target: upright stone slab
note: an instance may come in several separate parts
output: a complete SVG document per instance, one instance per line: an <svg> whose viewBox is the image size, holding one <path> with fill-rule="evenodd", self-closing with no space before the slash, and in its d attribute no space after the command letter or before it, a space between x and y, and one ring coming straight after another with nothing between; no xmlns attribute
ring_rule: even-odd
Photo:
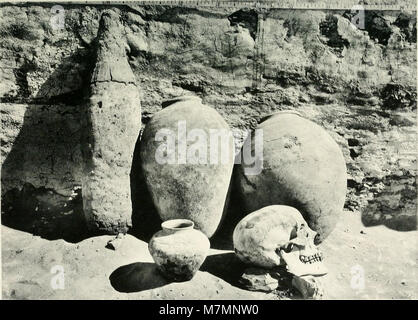
<svg viewBox="0 0 418 320"><path fill-rule="evenodd" d="M281 111L267 118L258 125L257 129L262 130L263 138L262 171L258 174L246 174L247 168L252 166L243 162L238 167L237 174L238 188L247 213L251 212L270 205L287 205L298 209L308 223L310 228L318 233L317 238L318 243L327 237L334 228L342 212L345 200L347 186L346 165L343 155L338 145L324 129L312 122L291 111ZM254 142L251 146L252 153L254 153Z"/></svg>
<svg viewBox="0 0 418 320"><path fill-rule="evenodd" d="M82 190L84 211L89 228L96 231L103 231L109 233L126 232L131 225L131 218L132 210L130 184L130 173L134 149L141 125L141 109L138 89L135 82L135 78L128 62L126 54L126 45L123 37L118 13L107 11L102 14L97 41L97 58L90 85L90 98L86 110L84 137L82 143L84 162L84 174L82 182Z"/></svg>

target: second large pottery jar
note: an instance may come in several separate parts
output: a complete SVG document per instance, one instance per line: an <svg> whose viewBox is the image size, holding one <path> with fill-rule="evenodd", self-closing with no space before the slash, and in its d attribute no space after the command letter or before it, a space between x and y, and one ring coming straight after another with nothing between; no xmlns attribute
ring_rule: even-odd
<svg viewBox="0 0 418 320"><path fill-rule="evenodd" d="M329 235L335 226L343 209L347 189L346 165L342 152L337 144L325 130L313 122L304 118L297 113L290 111L282 111L268 117L256 127L263 133L263 152L259 160L262 165L262 170L257 174L246 174L248 165L244 161L238 166L237 175L238 189L244 202L246 214L270 205L287 205L298 209L308 223L309 227L318 233L315 243L319 243ZM254 151L254 142L250 146Z"/></svg>
<svg viewBox="0 0 418 320"><path fill-rule="evenodd" d="M222 217L233 168L234 160L234 145L233 136L228 125L218 112L213 108L203 105L199 97L186 96L177 98L162 105L166 107L155 114L146 126L141 139L140 150L141 163L147 185L155 205L162 220L181 218L190 219L195 223L196 227L210 238L217 229Z"/></svg>
<svg viewBox="0 0 418 320"><path fill-rule="evenodd" d="M150 253L162 274L168 279L174 281L186 281L192 279L204 261L208 253L210 247L210 243L208 239L201 231L194 229L194 224L191 220L183 219L175 219L166 221L161 224L162 230L158 231L151 239L148 246Z"/></svg>

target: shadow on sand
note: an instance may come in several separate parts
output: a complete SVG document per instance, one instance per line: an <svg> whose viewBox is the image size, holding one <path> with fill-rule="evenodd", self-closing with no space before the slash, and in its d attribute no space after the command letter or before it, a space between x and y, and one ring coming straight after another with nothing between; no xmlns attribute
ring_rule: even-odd
<svg viewBox="0 0 418 320"><path fill-rule="evenodd" d="M217 254L208 256L203 264L200 269L200 271L207 272L225 281L234 286L239 287L239 283L238 282L243 271L248 267L240 261L234 252L226 252L228 253Z"/></svg>
<svg viewBox="0 0 418 320"><path fill-rule="evenodd" d="M384 225L392 230L403 231L413 231L417 230L417 191L416 178L408 172L401 176L393 175L385 177L382 182L385 186L383 190L378 193L373 199L369 201L368 206L363 210L361 219L364 226L369 227L380 225Z"/></svg>
<svg viewBox="0 0 418 320"><path fill-rule="evenodd" d="M19 101L10 102L26 104L22 126L2 164L1 172L2 200L2 224L12 228L31 233L49 240L63 239L70 242L78 242L92 235L87 232L83 214L81 189L77 186L81 171L80 135L82 130L83 105L87 95L86 89L91 69L91 53L89 49L81 48L70 56L65 58L39 89L36 97L32 98L24 89L28 83L22 83ZM20 71L22 80L32 67L24 65ZM39 184L52 187L39 187ZM73 196L69 196L72 187Z"/></svg>
<svg viewBox="0 0 418 320"><path fill-rule="evenodd" d="M118 268L110 275L109 279L111 284L116 291L127 293L138 292L142 291L156 288L161 287L170 283L170 282L163 277L158 270L156 264L150 263L137 262L127 265L122 266Z"/></svg>

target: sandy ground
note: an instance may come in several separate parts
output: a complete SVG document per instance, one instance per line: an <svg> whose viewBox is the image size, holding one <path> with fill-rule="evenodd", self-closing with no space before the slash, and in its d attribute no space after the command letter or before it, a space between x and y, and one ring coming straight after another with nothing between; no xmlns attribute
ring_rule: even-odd
<svg viewBox="0 0 418 320"><path fill-rule="evenodd" d="M236 281L243 267L232 251L212 249L201 269L191 281L180 283L167 283L158 273L147 249L147 243L129 235L125 236L119 248L113 250L106 248L106 243L114 237L108 236L93 237L74 244L59 240L50 241L27 233L2 226L1 232L2 242L2 289L3 299L282 299L278 294L246 291L236 286ZM323 279L327 299L417 299L418 288L417 269L418 248L417 243L417 231L403 232L392 230L382 225L373 227L363 227L359 213L345 212L337 227L321 246L329 272ZM291 298L301 298L296 295Z"/></svg>

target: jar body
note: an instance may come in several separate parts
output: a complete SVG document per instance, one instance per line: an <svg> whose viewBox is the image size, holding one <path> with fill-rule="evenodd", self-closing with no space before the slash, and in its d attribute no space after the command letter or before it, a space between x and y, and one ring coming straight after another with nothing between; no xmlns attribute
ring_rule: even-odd
<svg viewBox="0 0 418 320"><path fill-rule="evenodd" d="M208 253L210 246L208 238L200 231L189 227L187 228L167 229L163 227L163 230L158 231L151 239L148 246L150 253L163 276L172 281L186 281L192 279L204 261ZM193 224L190 220L182 219L176 219L164 222L169 224L178 223L178 221L186 221L191 227Z"/></svg>
<svg viewBox="0 0 418 320"><path fill-rule="evenodd" d="M338 145L324 129L312 122L292 112L281 112L269 117L258 125L257 129L263 130L263 169L259 175L245 175L245 163L239 164L237 172L238 189L243 200L246 214L270 205L287 205L298 209L308 223L309 227L318 233L317 241L320 242L328 236L335 226L343 209L347 188L346 165L343 155Z"/></svg>
<svg viewBox="0 0 418 320"><path fill-rule="evenodd" d="M202 104L198 98L188 99L178 98L162 110L155 114L145 128L142 136L140 150L141 164L147 185L156 208L162 220L183 218L192 220L198 229L210 238L218 227L222 217L231 177L234 161L234 146L233 137L228 125L216 110ZM221 134L216 147L213 140L212 135Z"/></svg>

